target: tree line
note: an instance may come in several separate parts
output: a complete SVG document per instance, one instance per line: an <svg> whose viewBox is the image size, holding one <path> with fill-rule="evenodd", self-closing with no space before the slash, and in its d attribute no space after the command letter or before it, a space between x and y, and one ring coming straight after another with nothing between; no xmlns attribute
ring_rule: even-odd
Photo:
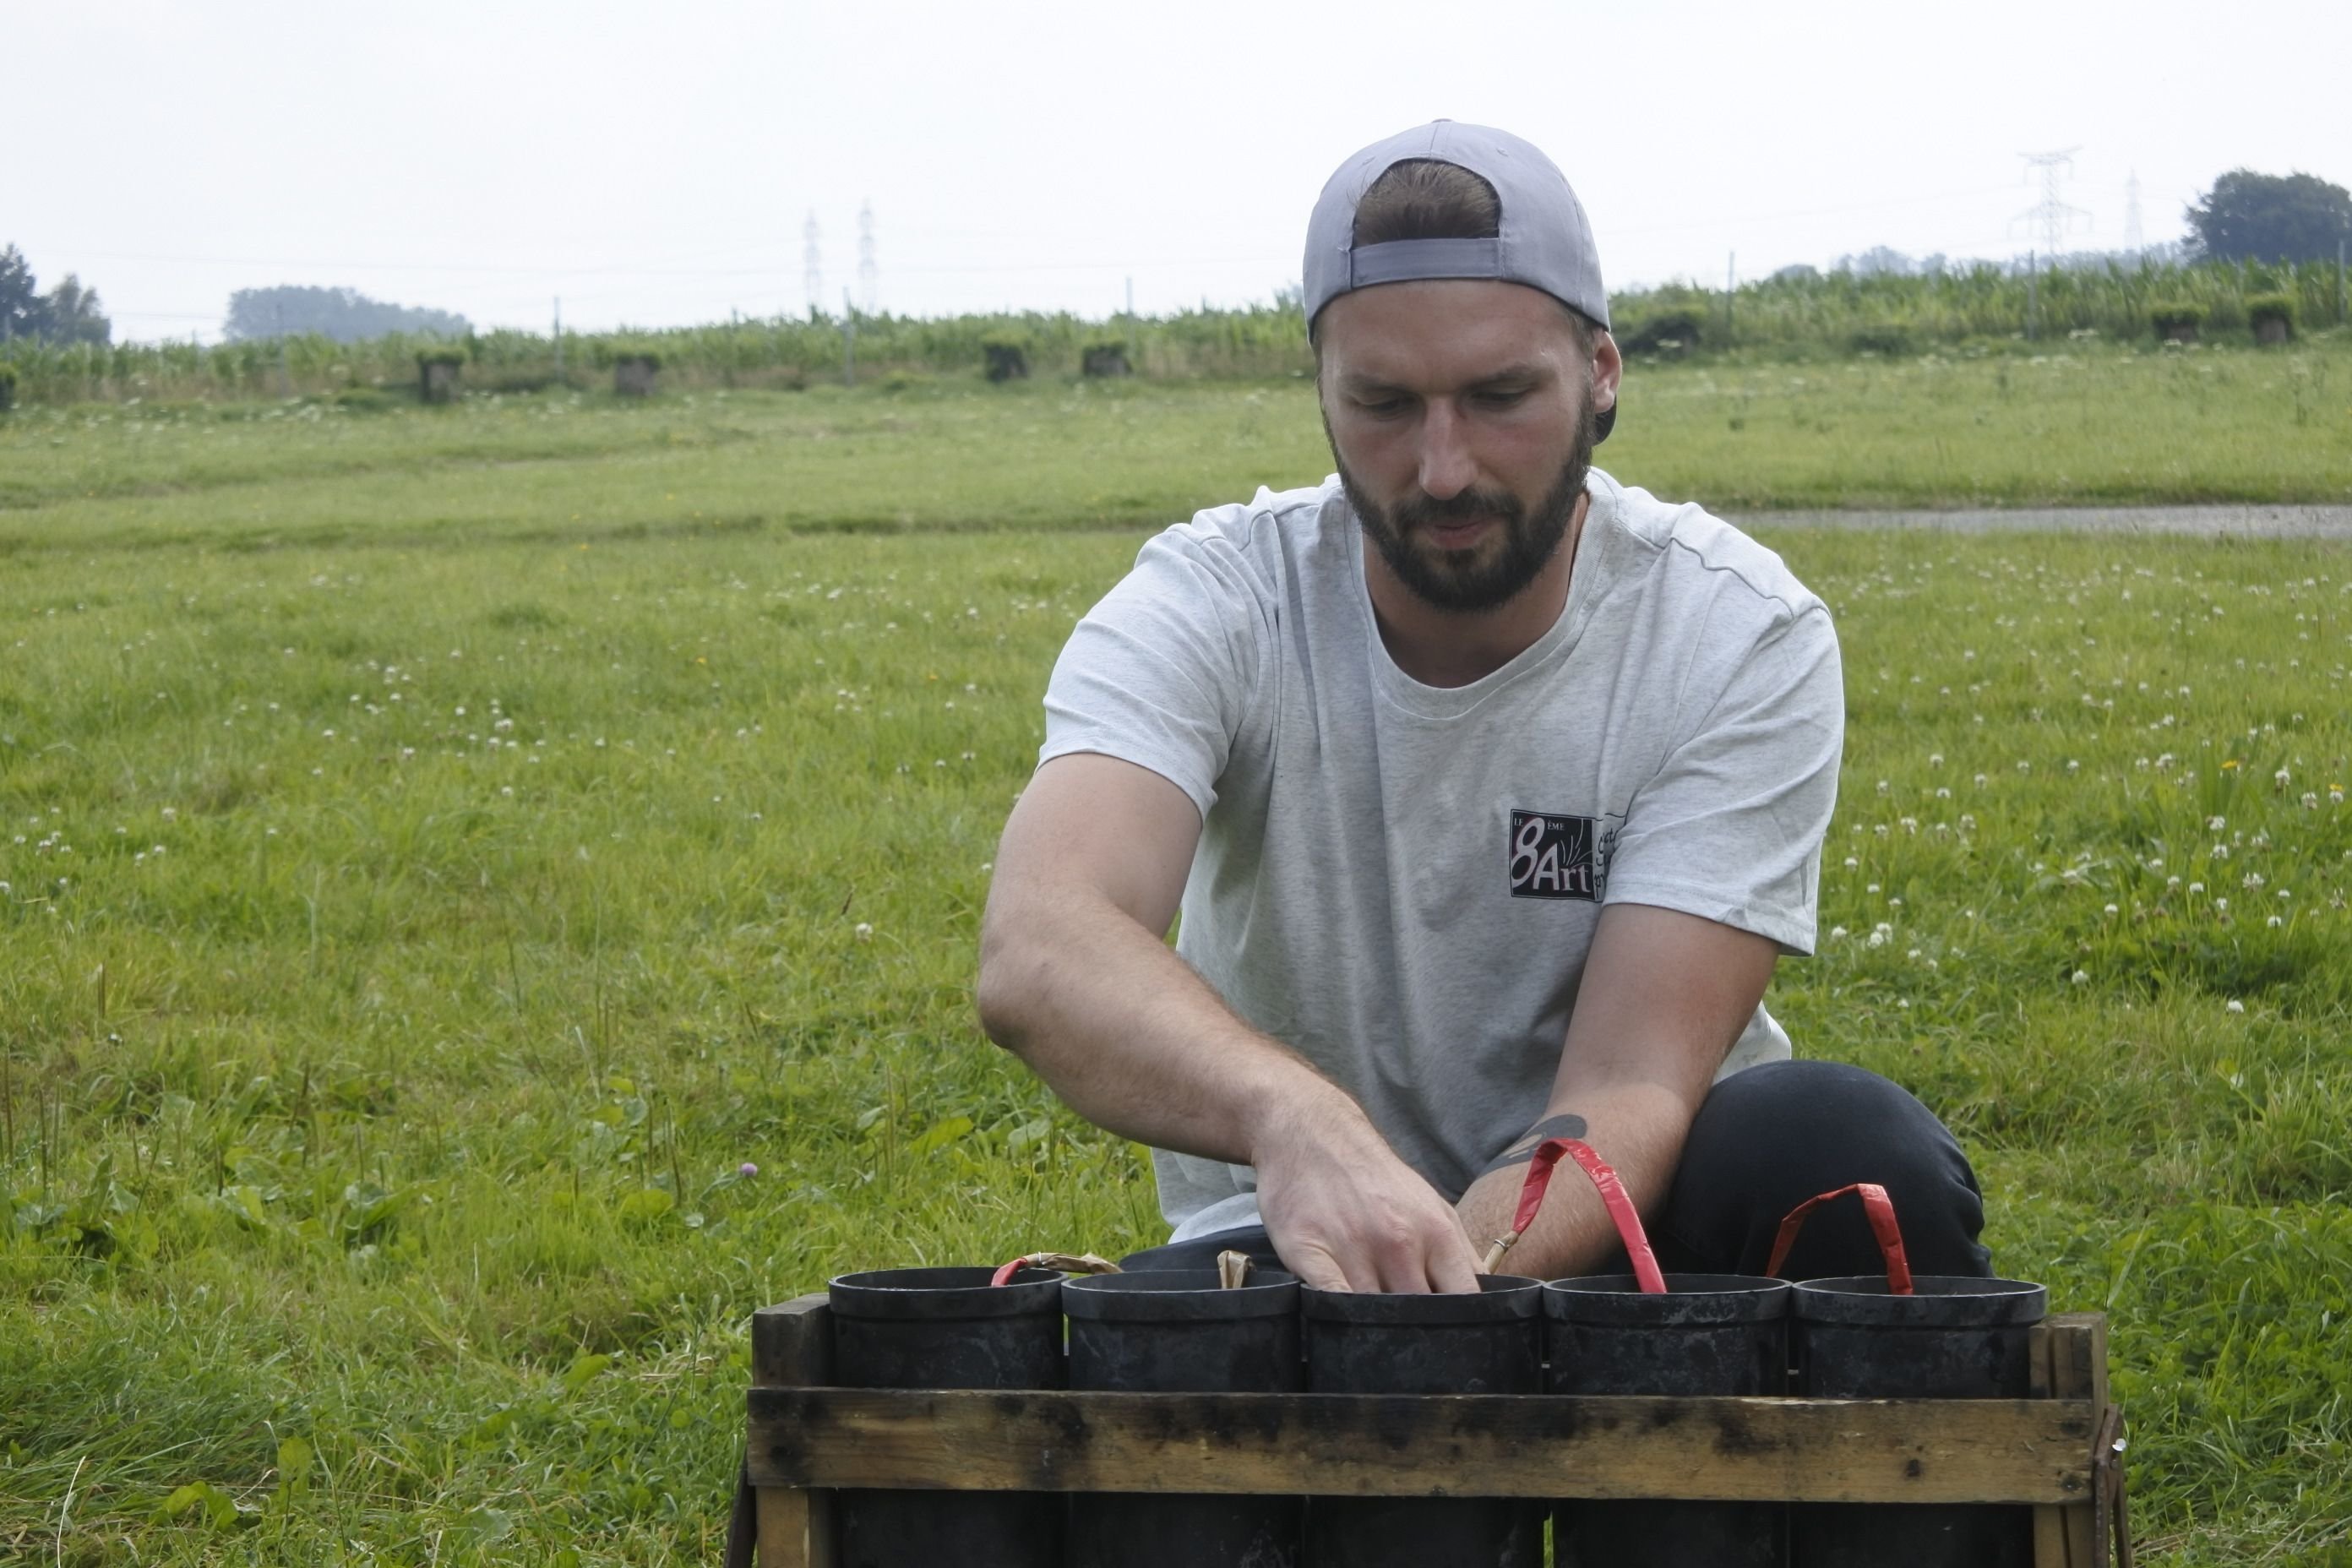
<svg viewBox="0 0 2352 1568"><path fill-rule="evenodd" d="M23 339L40 343L107 345L111 340L111 323L101 309L97 292L83 286L72 272L48 291L43 294L26 260L16 245L0 247L0 344Z"/></svg>

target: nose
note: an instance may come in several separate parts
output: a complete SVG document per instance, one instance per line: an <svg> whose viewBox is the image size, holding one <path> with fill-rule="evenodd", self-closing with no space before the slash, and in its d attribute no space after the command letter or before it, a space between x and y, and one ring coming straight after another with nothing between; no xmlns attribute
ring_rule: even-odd
<svg viewBox="0 0 2352 1568"><path fill-rule="evenodd" d="M1432 399L1423 423L1418 478L1423 491L1434 500L1444 501L1471 487L1476 474L1461 419L1447 400Z"/></svg>

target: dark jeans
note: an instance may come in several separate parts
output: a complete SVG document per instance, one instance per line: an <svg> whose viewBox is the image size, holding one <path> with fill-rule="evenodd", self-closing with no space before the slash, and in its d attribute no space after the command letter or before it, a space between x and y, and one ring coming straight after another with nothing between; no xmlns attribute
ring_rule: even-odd
<svg viewBox="0 0 2352 1568"><path fill-rule="evenodd" d="M1647 1226L1653 1249L1665 1272L1762 1275L1782 1217L1805 1199L1859 1181L1886 1187L1901 1224L1909 1264L1918 1275L1990 1276L1990 1254L1977 1242L1983 1218L1979 1190L1968 1161L1948 1129L1918 1100L1885 1079L1843 1063L1790 1059L1738 1072L1712 1089L1692 1124L1668 1200ZM1858 1200L1849 1197L1814 1212L1780 1273L1792 1279L1881 1273L1885 1266ZM1267 1266L1280 1266L1264 1227L1247 1227L1138 1252L1121 1263L1126 1269L1210 1268L1222 1250L1243 1250ZM1597 1272L1631 1271L1622 1247ZM1558 1180L1580 1179L1564 1163Z"/></svg>

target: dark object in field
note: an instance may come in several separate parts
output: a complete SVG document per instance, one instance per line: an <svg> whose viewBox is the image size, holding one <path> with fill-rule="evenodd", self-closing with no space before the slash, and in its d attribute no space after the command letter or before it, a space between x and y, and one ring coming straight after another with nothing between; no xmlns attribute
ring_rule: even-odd
<svg viewBox="0 0 2352 1568"><path fill-rule="evenodd" d="M2283 293L2268 293L2250 297L2245 301L2248 318L2257 342L2263 345L2275 345L2288 342L2294 335L2295 302L2292 296Z"/></svg>
<svg viewBox="0 0 2352 1568"><path fill-rule="evenodd" d="M443 350L420 353L417 356L420 399L426 404L446 404L455 401L458 394L460 374L465 355L455 351Z"/></svg>
<svg viewBox="0 0 2352 1568"><path fill-rule="evenodd" d="M2187 343L2197 342L2207 313L2202 306L2184 301L2158 302L2150 305L2147 311L2148 319L2158 338L2166 342Z"/></svg>
<svg viewBox="0 0 2352 1568"><path fill-rule="evenodd" d="M989 341L982 343L986 379L992 383L1001 383L1013 379L1026 379L1031 373L1025 350L1021 344L1002 341Z"/></svg>
<svg viewBox="0 0 2352 1568"><path fill-rule="evenodd" d="M1396 1294L1302 1290L1310 1393L1531 1394L1540 1392L1539 1281L1513 1276L1481 1276L1479 1294ZM1442 1563L1451 1568L1538 1568L1542 1562L1545 1506L1540 1500L1487 1498L1316 1498L1308 1501L1307 1563L1313 1568L1410 1568Z"/></svg>
<svg viewBox="0 0 2352 1568"><path fill-rule="evenodd" d="M1786 1394L1789 1285L1784 1281L1739 1276L1668 1274L1665 1294L1645 1292L1632 1274L1552 1280L1543 1288L1549 1393L1568 1394L1778 1396ZM1631 1568L1648 1563L1707 1564L1709 1568L1779 1568L1785 1561L1786 1508L1778 1502L1643 1500L1564 1500L1555 1505L1554 1545L1561 1565Z"/></svg>
<svg viewBox="0 0 2352 1568"><path fill-rule="evenodd" d="M1003 1287L991 1287L992 1269L985 1267L896 1269L845 1275L831 1282L828 1296L834 1328L834 1373L841 1386L875 1388L1057 1389L1065 1381L1059 1273L1024 1270ZM1058 1494L846 1490L838 1495L843 1568L905 1568L908 1565L953 1563L976 1568L1051 1568L1059 1561L1064 1506Z"/></svg>
<svg viewBox="0 0 2352 1568"><path fill-rule="evenodd" d="M1674 305L1655 314L1635 326L1622 342L1624 352L1631 354L1682 358L1693 348L1703 344L1710 325L1706 313L1699 309Z"/></svg>
<svg viewBox="0 0 2352 1568"><path fill-rule="evenodd" d="M1088 344L1082 350L1081 373L1088 378L1125 377L1132 374L1125 342L1111 342Z"/></svg>
<svg viewBox="0 0 2352 1568"><path fill-rule="evenodd" d="M614 393L618 396L649 397L656 390L658 357L648 353L631 353L618 356L614 360Z"/></svg>
<svg viewBox="0 0 2352 1568"><path fill-rule="evenodd" d="M1799 1395L1819 1398L2023 1399L2032 1394L2032 1332L2046 1311L2047 1293L2042 1286L2012 1280L1917 1276L1910 1296L1892 1294L1884 1277L1864 1276L1800 1282L1790 1297ZM2000 1505L1800 1504L1790 1509L1791 1559L1811 1568L2024 1568L2033 1561L2032 1510Z"/></svg>
<svg viewBox="0 0 2352 1568"><path fill-rule="evenodd" d="M1254 1270L1245 1285L1226 1287L1216 1270L1168 1270L1072 1279L1063 1285L1071 1389L1152 1393L1298 1392L1303 1383L1297 1281L1285 1272ZM1097 1492L1072 1496L1066 1563L1072 1568L1292 1568L1299 1560L1304 1500L1283 1496Z"/></svg>

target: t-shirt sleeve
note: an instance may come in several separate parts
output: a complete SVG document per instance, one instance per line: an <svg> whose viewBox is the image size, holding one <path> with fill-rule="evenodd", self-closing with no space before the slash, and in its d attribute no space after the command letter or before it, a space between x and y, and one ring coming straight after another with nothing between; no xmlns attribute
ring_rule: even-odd
<svg viewBox="0 0 2352 1568"><path fill-rule="evenodd" d="M1232 507L1164 531L1144 546L1132 571L1077 624L1055 666L1045 699L1046 731L1038 763L1087 752L1112 756L1154 771L1181 788L1206 819L1257 686L1265 619L1248 561L1233 534L1267 522Z"/></svg>
<svg viewBox="0 0 2352 1568"><path fill-rule="evenodd" d="M1605 900L1671 908L1766 936L1790 954L1809 954L1814 946L1820 860L1835 799L1843 728L1843 676L1838 647L1825 607L1814 603L1783 622L1748 651L1694 729L1671 748L1657 775L1634 794L1608 862Z"/></svg>

